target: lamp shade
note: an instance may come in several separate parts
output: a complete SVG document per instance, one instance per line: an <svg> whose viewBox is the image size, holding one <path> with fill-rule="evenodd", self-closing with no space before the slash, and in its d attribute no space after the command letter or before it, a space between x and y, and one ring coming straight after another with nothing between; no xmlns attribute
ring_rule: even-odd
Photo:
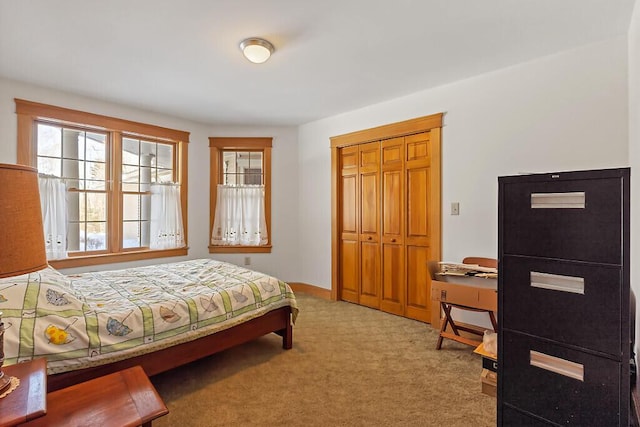
<svg viewBox="0 0 640 427"><path fill-rule="evenodd" d="M0 278L20 275L46 268L47 264L38 181L38 174L36 169L20 165L0 164Z"/></svg>

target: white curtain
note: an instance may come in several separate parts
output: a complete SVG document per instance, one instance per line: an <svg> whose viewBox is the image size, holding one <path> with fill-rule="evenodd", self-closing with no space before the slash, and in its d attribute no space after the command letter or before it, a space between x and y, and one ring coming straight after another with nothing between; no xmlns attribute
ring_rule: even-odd
<svg viewBox="0 0 640 427"><path fill-rule="evenodd" d="M39 178L39 187L45 242L47 259L51 260L56 259L62 259L67 257L67 189L64 180L60 178L40 175Z"/></svg>
<svg viewBox="0 0 640 427"><path fill-rule="evenodd" d="M183 247L185 246L180 197L180 188L179 184L169 183L156 183L151 185L151 210L150 233L150 249L165 249Z"/></svg>
<svg viewBox="0 0 640 427"><path fill-rule="evenodd" d="M264 186L260 185L240 186L218 185L216 208L211 242L215 245L238 245L255 246L267 244L268 240L265 215Z"/></svg>

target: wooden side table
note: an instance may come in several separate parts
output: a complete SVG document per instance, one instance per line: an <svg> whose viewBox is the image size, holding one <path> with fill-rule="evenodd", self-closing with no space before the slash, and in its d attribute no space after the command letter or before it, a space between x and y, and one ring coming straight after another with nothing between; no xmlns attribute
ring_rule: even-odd
<svg viewBox="0 0 640 427"><path fill-rule="evenodd" d="M47 411L46 415L23 425L26 426L63 426L67 427L80 426L121 427L130 426L150 426L153 420L168 413L168 410L144 371L139 365L131 368L52 392L47 397Z"/></svg>
<svg viewBox="0 0 640 427"><path fill-rule="evenodd" d="M460 331L464 331L482 337L486 328L473 325L462 326L456 323L451 314L452 307L458 308L469 311L484 312L488 314L494 331L498 330L494 312L497 312L497 280L463 276L450 278L443 276L441 277L452 282L447 282L436 280L431 280L431 299L435 308L439 302L444 315L441 324L440 334L435 348L440 349L445 338L476 347L482 342L482 338L477 340L461 336ZM448 325L454 333L447 332Z"/></svg>
<svg viewBox="0 0 640 427"><path fill-rule="evenodd" d="M9 376L20 378L20 385L8 395L0 400L0 427L13 426L43 416L46 411L46 359L35 359L35 360L8 366L2 368L4 373Z"/></svg>

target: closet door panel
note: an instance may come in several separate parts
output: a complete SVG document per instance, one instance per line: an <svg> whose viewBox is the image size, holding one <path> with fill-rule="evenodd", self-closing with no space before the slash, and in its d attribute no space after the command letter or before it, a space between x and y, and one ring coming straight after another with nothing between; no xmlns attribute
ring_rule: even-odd
<svg viewBox="0 0 640 427"><path fill-rule="evenodd" d="M407 171L407 210L406 214L407 218L407 238L416 239L429 239L429 227L428 210L429 202L428 198L429 178L429 170L426 168L412 169Z"/></svg>
<svg viewBox="0 0 640 427"><path fill-rule="evenodd" d="M361 304L375 308L380 308L381 282L380 248L380 142L376 142L359 145L360 160L359 169L360 191L360 232L359 236L360 244L360 292L359 299Z"/></svg>
<svg viewBox="0 0 640 427"><path fill-rule="evenodd" d="M404 249L401 244L387 243L382 243L382 291L380 308L385 311L400 315L404 314L404 291L405 287L404 274Z"/></svg>
<svg viewBox="0 0 640 427"><path fill-rule="evenodd" d="M402 180L403 174L401 170L382 171L383 215L382 232L384 236L390 239L396 239L396 243L402 239L403 231L403 222L404 211L402 194L403 186Z"/></svg>
<svg viewBox="0 0 640 427"><path fill-rule="evenodd" d="M355 303L359 302L359 261L360 257L359 253L358 214L359 195L358 188L358 147L348 147L340 150L341 179L339 185L341 194L339 212L338 224L340 230L339 272L341 283L340 298Z"/></svg>
<svg viewBox="0 0 640 427"><path fill-rule="evenodd" d="M340 278L342 283L341 290L341 299L352 302L357 303L359 302L359 270L358 242L356 241L343 240L340 247L340 270L341 274Z"/></svg>
<svg viewBox="0 0 640 427"><path fill-rule="evenodd" d="M372 240L377 237L379 226L379 218L378 214L379 210L379 181L378 183L379 173L373 173L361 174L360 178L361 184L361 202L360 206L361 212L361 234L365 234L372 237Z"/></svg>
<svg viewBox="0 0 640 427"><path fill-rule="evenodd" d="M382 268L382 291L380 308L384 311L404 316L405 277L404 250L404 197L403 193L404 187L403 179L404 149L404 138L394 138L381 142L381 196L382 222L381 226Z"/></svg>
<svg viewBox="0 0 640 427"><path fill-rule="evenodd" d="M427 285L429 276L427 263L431 258L429 247L410 245L406 245L406 261L407 289L405 313L407 317L426 322L430 321L431 310L430 295L430 289Z"/></svg>
<svg viewBox="0 0 640 427"><path fill-rule="evenodd" d="M361 242L360 252L361 254L361 261L360 266L361 270L360 279L360 303L367 306L375 308L379 308L380 302L380 248L378 242L368 243L370 242Z"/></svg>
<svg viewBox="0 0 640 427"><path fill-rule="evenodd" d="M341 217L340 220L341 230L344 239L344 234L352 234L354 235L358 233L357 225L358 199L357 194L357 175L353 175L349 176L343 176L342 181L342 192L343 196L342 201Z"/></svg>

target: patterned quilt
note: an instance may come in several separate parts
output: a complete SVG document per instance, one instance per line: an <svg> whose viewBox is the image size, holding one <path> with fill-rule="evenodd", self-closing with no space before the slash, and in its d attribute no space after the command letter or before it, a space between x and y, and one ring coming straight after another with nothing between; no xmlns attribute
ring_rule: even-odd
<svg viewBox="0 0 640 427"><path fill-rule="evenodd" d="M121 270L86 273L66 276L50 267L30 274L0 280L0 308L5 326L4 348L6 365L43 357L48 359L48 373L57 373L99 365L151 352L226 329L284 306L292 306L293 321L298 312L294 295L288 284L270 276L230 264L209 259L202 259Z"/></svg>

